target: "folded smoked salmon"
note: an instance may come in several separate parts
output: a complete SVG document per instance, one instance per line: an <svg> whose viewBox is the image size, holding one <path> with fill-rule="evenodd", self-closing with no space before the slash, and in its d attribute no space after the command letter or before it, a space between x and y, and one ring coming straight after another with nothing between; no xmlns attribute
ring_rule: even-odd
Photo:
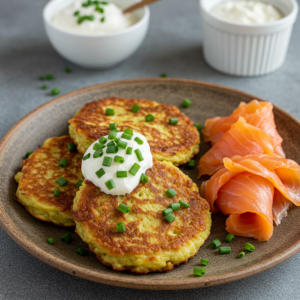
<svg viewBox="0 0 300 300"><path fill-rule="evenodd" d="M203 183L201 187L201 194L210 204L212 213L220 210L224 215L229 215L226 222L226 230L238 236L251 237L262 241L266 241L270 239L273 233L273 220L280 225L281 218L287 215L287 210L294 204L300 206L300 166L294 161L277 156L261 154L244 156L237 156L230 158L224 158L224 166L211 177L211 179Z"/></svg>

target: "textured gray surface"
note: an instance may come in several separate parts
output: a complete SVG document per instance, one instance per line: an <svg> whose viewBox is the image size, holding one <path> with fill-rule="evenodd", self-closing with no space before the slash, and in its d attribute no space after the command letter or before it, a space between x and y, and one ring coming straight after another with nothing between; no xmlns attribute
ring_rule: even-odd
<svg viewBox="0 0 300 300"><path fill-rule="evenodd" d="M41 13L46 0L24 0L18 1L0 0L0 105L0 137L2 137L12 125L30 111L53 98L50 94L40 89L42 83L36 79L46 73L53 73L57 78L52 82L48 82L50 87L59 87L63 94L86 86L99 83L123 79L146 77L157 77L161 72L165 72L171 77L202 80L232 87L251 93L274 103L300 119L299 93L300 89L300 62L299 58L300 44L300 18L296 23L285 65L278 71L268 76L256 78L239 78L223 75L209 68L203 60L201 50L201 29L197 0L164 0L152 6L150 30L144 43L135 55L121 65L113 69L104 71L89 71L80 69L62 59L51 47L44 32ZM190 299L202 297L206 299L277 299L300 298L299 275L300 253L280 265L258 275L234 283L202 289L185 291L166 291L160 292L131 290L107 286L86 281L63 273L41 262L22 249L0 228L0 299L137 299ZM74 71L70 74L64 74L64 66L70 66Z"/></svg>

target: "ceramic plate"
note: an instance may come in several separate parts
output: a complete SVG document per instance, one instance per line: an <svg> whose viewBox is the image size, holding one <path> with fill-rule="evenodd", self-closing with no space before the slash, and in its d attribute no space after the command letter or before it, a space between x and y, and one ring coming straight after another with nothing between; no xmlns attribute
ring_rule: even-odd
<svg viewBox="0 0 300 300"><path fill-rule="evenodd" d="M218 255L217 250L213 250L208 246L213 239L224 240L226 235L225 226L226 217L219 213L212 216L213 222L210 236L197 255L187 263L175 268L171 272L142 275L138 275L127 272L116 272L102 265L91 252L82 257L76 254L75 250L80 247L87 249L85 245L72 229L65 229L36 219L26 212L24 208L14 200L17 187L14 177L26 152L35 149L50 137L63 135L68 133L68 121L85 103L105 97L114 96L128 98L143 98L177 106L195 122L203 124L207 118L229 115L239 105L240 101L248 102L257 97L232 89L212 84L195 81L171 79L138 79L101 84L76 91L60 97L49 102L32 112L21 120L9 131L0 144L0 223L6 232L21 246L27 251L46 263L60 270L79 277L106 284L124 287L159 290L196 288L224 283L244 278L258 273L274 266L294 255L300 248L300 209L291 210L280 226L276 227L273 236L269 242L250 241L256 246L256 251L247 255L242 259L236 259L237 255L243 248L245 242L250 239L237 237L231 242L232 251L231 255ZM300 122L276 106L274 112L278 130L284 139L283 147L288 157L300 163ZM193 268L199 264L201 258L209 259L210 263L206 270L206 276L199 278L193 276ZM66 232L72 233L74 238L70 244L66 245L60 242L60 237ZM200 187L201 181L196 179L197 174L196 169L188 170L183 166L182 171L190 176ZM202 140L201 145L201 152L196 158L196 162L211 147ZM184 98L189 98L193 103L191 107L187 109L180 106ZM46 241L47 237L55 237L55 245L48 245Z"/></svg>

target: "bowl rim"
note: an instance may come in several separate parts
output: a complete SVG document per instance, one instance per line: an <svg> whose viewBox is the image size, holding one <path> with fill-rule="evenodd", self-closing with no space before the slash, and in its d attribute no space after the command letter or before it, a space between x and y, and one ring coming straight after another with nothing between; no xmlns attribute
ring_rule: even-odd
<svg viewBox="0 0 300 300"><path fill-rule="evenodd" d="M47 12L51 7L52 6L59 2L58 0L51 0L44 6L43 13L42 11L44 23L48 25L52 29L64 34L71 35L69 36L74 36L86 38L112 37L128 33L146 24L148 21L150 17L150 11L149 6L145 6L141 8L144 12L143 17L136 22L136 23L129 27L122 30L110 33L103 33L91 34L77 33L62 29L56 26L51 22L50 18L47 18ZM133 0L136 2L141 2L138 0ZM74 3L77 0L73 0Z"/></svg>
<svg viewBox="0 0 300 300"><path fill-rule="evenodd" d="M47 264L71 275L85 279L109 285L127 288L154 290L171 290L190 289L210 286L227 283L249 277L271 268L291 257L295 254L300 251L300 240L295 240L294 244L271 257L260 262L236 271L225 273L221 275L213 275L206 278L204 276L200 282L198 278L157 280L145 279L141 276L136 280L112 274L100 274L96 271L87 270L83 267L70 263L48 253L40 248L30 241L10 223L0 208L0 225L11 238L24 249L31 254ZM38 107L26 115L13 126L0 141L0 154L6 144L15 131L22 126L22 124L45 108L59 102L72 95L85 91L118 84L127 84L139 82L157 82L162 81L167 82L203 85L212 89L217 88L226 91L231 91L260 101L264 100L248 93L229 87L203 81L174 78L141 78L137 79L131 79L108 82L94 85L82 88L63 95L57 98L53 99ZM273 104L274 108L279 112L290 118L300 126L300 121L295 117Z"/></svg>
<svg viewBox="0 0 300 300"><path fill-rule="evenodd" d="M207 14L210 18L224 25L227 25L234 26L237 28L254 28L258 29L263 28L269 28L291 22L291 23L295 22L298 13L299 7L298 2L295 0L288 0L293 4L293 8L291 12L280 19L276 21L268 23L260 24L245 24L234 22L227 20L221 18L211 13L212 12L204 7L203 2L208 0L199 0L201 10ZM227 1L225 0L221 0L219 3Z"/></svg>

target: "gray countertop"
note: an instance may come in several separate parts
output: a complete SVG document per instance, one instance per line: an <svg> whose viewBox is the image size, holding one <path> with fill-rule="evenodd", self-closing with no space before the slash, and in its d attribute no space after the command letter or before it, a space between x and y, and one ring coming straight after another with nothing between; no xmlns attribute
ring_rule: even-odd
<svg viewBox="0 0 300 300"><path fill-rule="evenodd" d="M17 1L1 0L0 7L0 138L23 116L52 98L51 94L40 89L42 83L36 78L47 73L53 73L57 78L50 84L58 87L63 94L87 86L110 81L133 78L157 77L163 71L170 77L192 79L216 83L242 90L274 103L300 119L300 56L300 17L295 26L286 62L280 70L268 76L253 78L240 78L223 75L209 68L202 58L201 39L201 27L197 0L163 0L151 6L151 25L146 39L136 54L116 68L103 71L90 71L81 69L68 63L55 52L49 43L45 34L41 14L47 0L21 0ZM299 277L300 261L300 253L281 264L258 275L232 283L208 288L182 291L141 291L112 287L87 281L68 275L45 264L32 256L20 247L0 228L0 299L145 299L210 299L300 299ZM70 74L64 73L65 66L70 66L74 71Z"/></svg>

